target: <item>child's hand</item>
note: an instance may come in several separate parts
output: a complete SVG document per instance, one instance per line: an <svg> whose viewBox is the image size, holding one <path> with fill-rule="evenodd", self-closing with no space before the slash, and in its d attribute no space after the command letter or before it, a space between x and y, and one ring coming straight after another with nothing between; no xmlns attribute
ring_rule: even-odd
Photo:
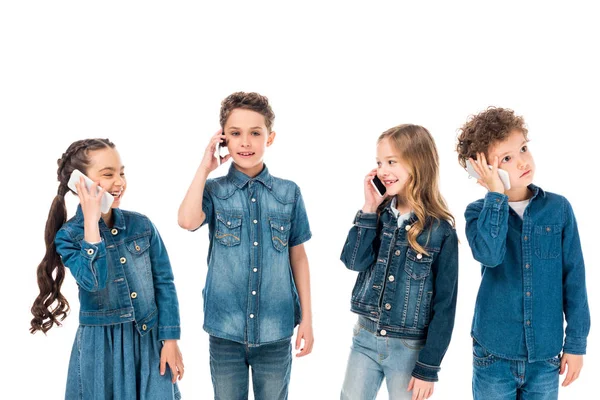
<svg viewBox="0 0 600 400"><path fill-rule="evenodd" d="M565 353L564 352L561 358L560 369L559 374L562 375L567 369L567 373L566 377L563 381L562 386L566 387L577 379L583 366L583 355L576 355Z"/></svg>
<svg viewBox="0 0 600 400"><path fill-rule="evenodd" d="M421 380L414 377L412 377L410 381L408 386L407 391L413 391L412 400L420 400L427 399L433 394L434 388L434 382L430 382Z"/></svg>
<svg viewBox="0 0 600 400"><path fill-rule="evenodd" d="M101 216L101 205L102 197L106 191L102 186L100 192L97 192L98 183L93 183L89 191L82 176L80 178L79 182L75 184L82 209L85 221L89 221L95 224L97 223Z"/></svg>
<svg viewBox="0 0 600 400"><path fill-rule="evenodd" d="M484 153L477 153L477 160L470 159L474 169L481 178L477 182L482 186L489 190L489 191L504 194L504 186L498 174L498 156L494 157L493 163L491 163L492 169L487 168L488 163Z"/></svg>
<svg viewBox="0 0 600 400"><path fill-rule="evenodd" d="M177 343L177 340L165 340L163 347L161 350L160 365L160 374L164 375L166 371L166 364L168 364L171 370L172 374L172 382L175 383L177 379L182 380L184 373L184 367L182 359L182 356Z"/></svg>
<svg viewBox="0 0 600 400"><path fill-rule="evenodd" d="M205 169L209 173L215 170L219 165L217 160L214 154L216 150L217 143L224 144L224 137L222 134L222 130L220 129L214 134L209 143L205 151L203 158L201 162L201 167ZM232 155L229 154L221 158L221 164L226 162Z"/></svg>
<svg viewBox="0 0 600 400"><path fill-rule="evenodd" d="M305 356L311 353L313 348L314 340L312 325L312 322L307 320L303 319L298 328L295 346L295 350L300 350L296 355L296 357L300 357ZM301 340L304 339L304 347L301 348Z"/></svg>
<svg viewBox="0 0 600 400"><path fill-rule="evenodd" d="M375 168L368 173L365 178L364 182L364 186L365 202L362 211L366 213L372 213L376 212L378 206L383 202L387 195L383 196L383 197L379 195L373 186L371 182L377 174L377 169Z"/></svg>

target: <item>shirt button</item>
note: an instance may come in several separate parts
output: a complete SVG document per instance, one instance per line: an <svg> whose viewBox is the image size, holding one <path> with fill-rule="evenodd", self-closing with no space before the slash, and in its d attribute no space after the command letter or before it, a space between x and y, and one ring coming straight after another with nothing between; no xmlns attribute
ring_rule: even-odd
<svg viewBox="0 0 600 400"><path fill-rule="evenodd" d="M282 230L283 232L284 228L283 225L282 227L281 225L280 230Z"/></svg>
<svg viewBox="0 0 600 400"><path fill-rule="evenodd" d="M527 269L531 268L530 267L530 264L526 264L525 267Z"/></svg>
<svg viewBox="0 0 600 400"><path fill-rule="evenodd" d="M391 305L388 303L385 304L385 309L388 310L390 310L391 309Z"/></svg>
<svg viewBox="0 0 600 400"><path fill-rule="evenodd" d="M88 249L87 252L88 255L92 255L94 254L94 250L92 249Z"/></svg>
<svg viewBox="0 0 600 400"><path fill-rule="evenodd" d="M254 318L254 314L250 314L250 317L251 319Z"/></svg>
<svg viewBox="0 0 600 400"><path fill-rule="evenodd" d="M399 256L401 252L399 251L401 250L396 250L395 253L396 256Z"/></svg>
<svg viewBox="0 0 600 400"><path fill-rule="evenodd" d="M147 329L147 325L145 324L142 325L142 330L146 331Z"/></svg>
<svg viewBox="0 0 600 400"><path fill-rule="evenodd" d="M529 327L531 324L530 320L527 320L526 323Z"/></svg>
<svg viewBox="0 0 600 400"><path fill-rule="evenodd" d="M131 298L133 299L137 298L137 294L136 292L132 292L131 294Z"/></svg>
<svg viewBox="0 0 600 400"><path fill-rule="evenodd" d="M258 221L256 219L252 221L254 222L252 223L257 224Z"/></svg>
<svg viewBox="0 0 600 400"><path fill-rule="evenodd" d="M120 259L120 263L123 264L127 263L126 262L126 258L125 257L121 257Z"/></svg>
<svg viewBox="0 0 600 400"><path fill-rule="evenodd" d="M529 297L530 297L531 293L530 292L526 292L526 296Z"/></svg>
<svg viewBox="0 0 600 400"><path fill-rule="evenodd" d="M113 235L117 235L118 234L118 230L115 228L114 227L111 231L112 236Z"/></svg>
<svg viewBox="0 0 600 400"><path fill-rule="evenodd" d="M230 221L227 221L227 224L228 226L232 224L231 223Z"/></svg>
<svg viewBox="0 0 600 400"><path fill-rule="evenodd" d="M137 251L141 251L139 250L141 249L139 245L136 244L135 246L135 250Z"/></svg>
<svg viewBox="0 0 600 400"><path fill-rule="evenodd" d="M548 226L546 229L547 232L550 232L551 230L550 226L549 228Z"/></svg>
<svg viewBox="0 0 600 400"><path fill-rule="evenodd" d="M500 199L496 199L496 202L500 202Z"/></svg>
<svg viewBox="0 0 600 400"><path fill-rule="evenodd" d="M258 242L254 242L254 244L253 242L254 246L258 246Z"/></svg>
<svg viewBox="0 0 600 400"><path fill-rule="evenodd" d="M528 236L524 236L524 241L527 241L528 240Z"/></svg>
<svg viewBox="0 0 600 400"><path fill-rule="evenodd" d="M422 254L418 253L420 254L417 254L416 258L420 260L421 258L422 260Z"/></svg>
<svg viewBox="0 0 600 400"><path fill-rule="evenodd" d="M412 228L411 227L410 225L406 225L405 228L406 231L408 231Z"/></svg>
<svg viewBox="0 0 600 400"><path fill-rule="evenodd" d="M392 282L393 282L395 278L394 277L393 275L390 275L388 278L389 281Z"/></svg>
<svg viewBox="0 0 600 400"><path fill-rule="evenodd" d="M252 202L256 202L256 199L254 198L251 199Z"/></svg>
<svg viewBox="0 0 600 400"><path fill-rule="evenodd" d="M382 336L386 336L387 333L386 330L382 329L380 332L381 337Z"/></svg>
<svg viewBox="0 0 600 400"><path fill-rule="evenodd" d="M252 291L252 293L251 291L252 295L256 295L256 291Z"/></svg>
<svg viewBox="0 0 600 400"><path fill-rule="evenodd" d="M257 272L259 270L257 268L253 268L253 272Z"/></svg>

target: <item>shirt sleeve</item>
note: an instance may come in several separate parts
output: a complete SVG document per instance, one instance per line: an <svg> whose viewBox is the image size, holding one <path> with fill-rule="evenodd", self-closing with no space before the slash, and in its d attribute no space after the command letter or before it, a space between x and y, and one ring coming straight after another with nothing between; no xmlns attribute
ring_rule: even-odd
<svg viewBox="0 0 600 400"><path fill-rule="evenodd" d="M291 227L289 241L289 246L292 247L303 243L309 240L312 236L304 203L299 187L296 187L294 211L292 213Z"/></svg>

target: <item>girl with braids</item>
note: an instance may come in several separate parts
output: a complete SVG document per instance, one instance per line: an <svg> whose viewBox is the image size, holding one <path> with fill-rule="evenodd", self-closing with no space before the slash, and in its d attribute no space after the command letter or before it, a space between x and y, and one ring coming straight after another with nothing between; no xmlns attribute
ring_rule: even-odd
<svg viewBox="0 0 600 400"><path fill-rule="evenodd" d="M458 243L454 221L438 188L438 155L433 138L425 128L415 125L400 125L385 132L379 137L377 147L377 167L368 173L363 181L365 198L364 206L357 214L344 246L341 257L346 267L359 273L352 295L351 310L359 315L341 395L342 399L374 399L385 376L390 398L421 400L431 396L443 356L449 344L453 327L457 295L458 263ZM386 192L382 198L370 183L376 175L385 184Z"/></svg>
<svg viewBox="0 0 600 400"><path fill-rule="evenodd" d="M108 139L90 139L73 142L58 162L58 192L52 204L45 230L46 253L38 268L38 281L40 292L32 308L31 333L40 330L45 333L65 318L69 310L69 304L60 291L65 274L65 266L70 270L79 287L80 323L71 354L65 399L180 399L176 380L183 377L183 364L177 341L180 336L178 302L168 255L158 231L148 218L140 214L119 209L126 187L124 169L118 152ZM80 204L74 217L67 221L64 196L69 191L67 183L73 169L79 169L94 182L89 191L82 178L76 186ZM115 198L111 210L105 214L100 212L101 197L107 191Z"/></svg>

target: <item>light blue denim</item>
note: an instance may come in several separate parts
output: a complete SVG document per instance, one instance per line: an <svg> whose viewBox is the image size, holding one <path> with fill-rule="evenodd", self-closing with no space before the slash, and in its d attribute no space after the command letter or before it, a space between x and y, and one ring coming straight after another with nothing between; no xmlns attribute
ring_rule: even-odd
<svg viewBox="0 0 600 400"><path fill-rule="evenodd" d="M270 176L266 165L257 177L252 178L239 171L232 164L226 176L207 180L204 192L202 209L206 215L204 223L209 225L208 273L203 291L204 303L204 328L210 335L253 346L276 342L291 337L295 326L301 321L300 303L290 264L290 248L307 241L311 236L307 217L300 190L294 182Z"/></svg>
<svg viewBox="0 0 600 400"><path fill-rule="evenodd" d="M286 400L288 396L288 390L292 363L291 340L287 340L259 346L250 346L221 338L210 336L210 364L215 400L247 400L249 393L249 367L252 371L253 394L255 400Z"/></svg>
<svg viewBox="0 0 600 400"><path fill-rule="evenodd" d="M509 360L495 356L474 340L473 347L473 400L558 400L560 358L554 357L543 361L529 362L522 360Z"/></svg>
<svg viewBox="0 0 600 400"><path fill-rule="evenodd" d="M346 373L340 397L341 400L375 400L383 380L385 378L390 400L411 400L412 392L407 391L408 385L412 377L412 373L418 358L419 354L425 343L425 339L416 339L398 338L379 336L365 328L367 321L365 317L360 317L354 329L353 343L348 361Z"/></svg>

